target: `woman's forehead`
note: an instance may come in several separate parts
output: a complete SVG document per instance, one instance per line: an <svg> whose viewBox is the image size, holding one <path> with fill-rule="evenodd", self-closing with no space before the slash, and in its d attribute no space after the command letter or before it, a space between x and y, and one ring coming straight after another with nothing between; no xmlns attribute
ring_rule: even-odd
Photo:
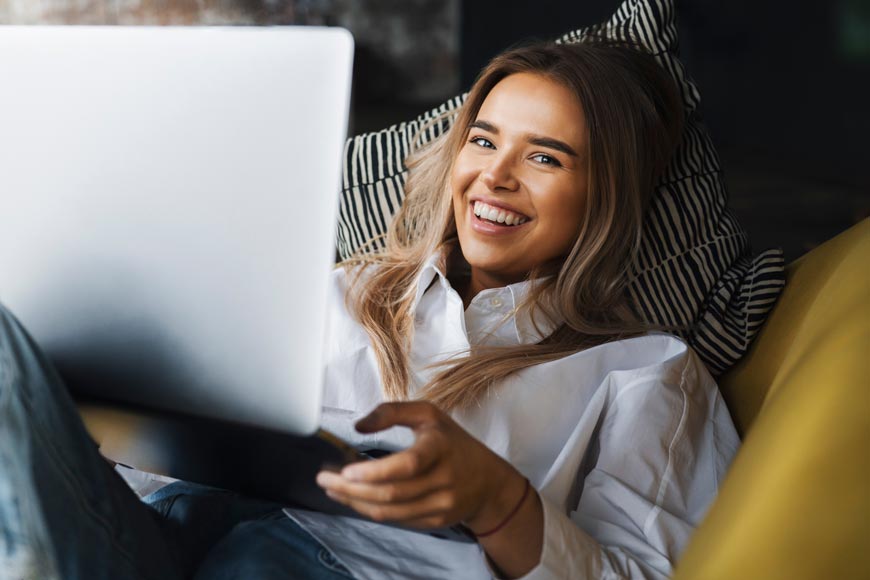
<svg viewBox="0 0 870 580"><path fill-rule="evenodd" d="M475 120L484 121L505 134L536 134L561 140L581 148L585 148L586 136L586 122L582 107L578 98L569 88L546 76L530 73L517 73L504 78L496 84L484 100Z"/></svg>

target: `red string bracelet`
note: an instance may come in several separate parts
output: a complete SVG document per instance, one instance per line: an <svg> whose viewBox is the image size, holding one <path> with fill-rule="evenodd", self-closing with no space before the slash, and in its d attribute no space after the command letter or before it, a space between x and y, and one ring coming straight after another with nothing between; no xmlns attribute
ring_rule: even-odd
<svg viewBox="0 0 870 580"><path fill-rule="evenodd" d="M529 480L525 477L525 485L523 493L519 501L509 514L505 517L503 521L493 529L484 533L475 534L477 538L483 538L494 534L502 529L516 514L518 512L529 492L530 486Z"/></svg>

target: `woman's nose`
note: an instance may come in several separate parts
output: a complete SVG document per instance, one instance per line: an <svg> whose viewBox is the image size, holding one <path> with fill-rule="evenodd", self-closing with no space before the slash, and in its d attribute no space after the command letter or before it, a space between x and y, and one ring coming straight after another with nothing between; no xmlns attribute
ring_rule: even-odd
<svg viewBox="0 0 870 580"><path fill-rule="evenodd" d="M518 186L518 182L512 162L505 155L498 155L490 158L489 162L481 171L479 175L480 180L490 191L502 190L515 191Z"/></svg>

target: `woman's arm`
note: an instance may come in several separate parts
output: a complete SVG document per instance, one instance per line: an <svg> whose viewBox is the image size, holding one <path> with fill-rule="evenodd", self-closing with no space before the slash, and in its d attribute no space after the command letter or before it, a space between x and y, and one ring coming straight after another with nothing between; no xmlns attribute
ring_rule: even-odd
<svg viewBox="0 0 870 580"><path fill-rule="evenodd" d="M567 578L624 578L663 579L672 575L674 565L712 501L739 442L719 391L695 355L689 351L645 372L612 377L595 419L597 431L594 444L586 451L582 476L577 479L582 487L573 503L565 505L542 494L544 533L540 563L524 580Z"/></svg>
<svg viewBox="0 0 870 580"><path fill-rule="evenodd" d="M532 486L525 498L523 494L527 480L510 477L511 481L504 484L501 498L496 498L491 504L491 514L482 515L475 521L465 522L471 529L480 533L501 526L496 533L477 539L486 553L492 568L503 578L517 578L528 573L538 565L542 553L544 534L544 518L543 505L537 491ZM518 510L511 516L519 496L522 500Z"/></svg>

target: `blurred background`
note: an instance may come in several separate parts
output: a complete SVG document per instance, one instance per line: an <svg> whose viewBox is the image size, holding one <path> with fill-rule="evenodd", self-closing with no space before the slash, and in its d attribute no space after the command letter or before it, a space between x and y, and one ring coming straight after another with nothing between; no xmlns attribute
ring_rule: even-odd
<svg viewBox="0 0 870 580"><path fill-rule="evenodd" d="M761 3L748 0L677 0L682 57L702 94L702 112L721 157L732 205L750 235L754 251L781 246L788 262L870 214L870 15L869 0L771 0ZM556 1L482 0L0 0L0 24L212 25L338 25L350 29L356 40L352 132L375 130L411 118L468 88L487 59L503 49L526 38L550 39L576 28L606 20L619 4L619 0Z"/></svg>

